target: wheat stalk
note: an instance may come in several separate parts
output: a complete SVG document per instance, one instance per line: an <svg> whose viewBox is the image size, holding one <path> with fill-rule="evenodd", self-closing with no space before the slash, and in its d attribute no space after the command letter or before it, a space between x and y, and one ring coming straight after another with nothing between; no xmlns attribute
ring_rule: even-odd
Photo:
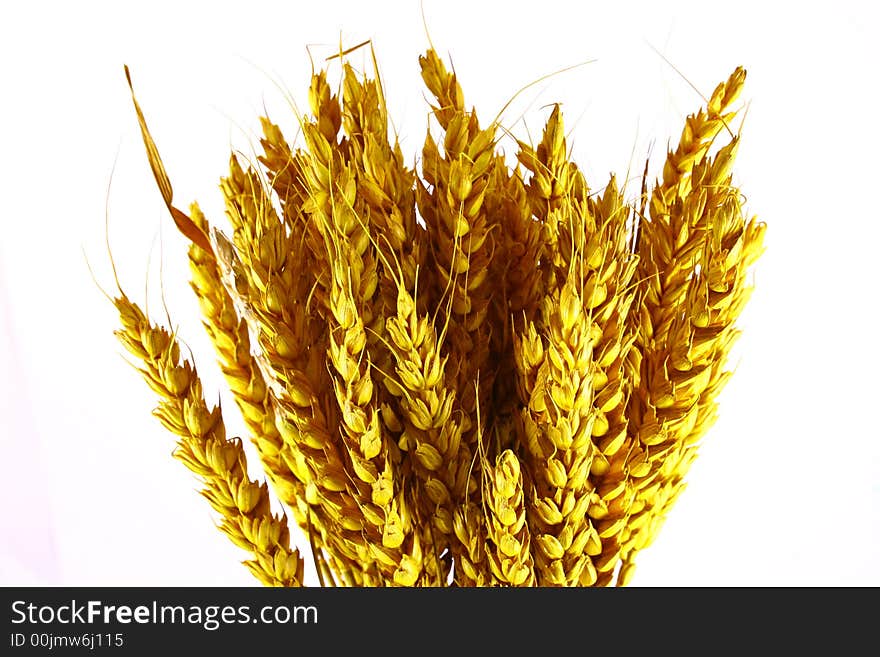
<svg viewBox="0 0 880 657"><path fill-rule="evenodd" d="M363 512L345 492L348 479L337 439L337 411L332 399L324 393L329 389L329 375L324 364L328 335L312 320L306 307L308 299L300 293L306 288L300 281L304 273L294 259L287 261L287 255L296 253L291 244L293 238L280 222L255 172L245 172L233 157L229 176L223 180L222 187L227 200L227 213L234 227L234 242L247 290L247 315L257 339L261 363L275 384L271 390L276 402L276 426L294 455L294 467L307 472L305 497L308 504L323 506L326 518L333 523L334 550L340 560L362 565L364 552L368 549L361 536L364 525ZM353 583L361 583L363 575L352 569Z"/></svg>
<svg viewBox="0 0 880 657"><path fill-rule="evenodd" d="M193 365L181 358L179 342L167 330L151 323L141 309L123 294L112 300L119 313L122 328L115 333L125 348L141 362L140 372L149 386L162 399L154 413L166 428L180 438L174 456L201 478L204 484L202 494L221 517L219 528L238 546L251 553L253 558L244 563L259 581L272 586L301 586L304 565L298 551L289 547L289 533L286 520L271 513L267 486L248 479L246 458L239 439L227 439L219 407L209 408L204 401L201 383Z"/></svg>
<svg viewBox="0 0 880 657"><path fill-rule="evenodd" d="M735 136L712 157L708 152L712 142L735 115L728 107L737 98L745 79L745 72L739 68L713 92L706 109L688 117L678 148L667 155L663 181L654 188L650 205L650 217L641 221L638 246L640 257L638 273L642 281L639 311L632 315L637 326L638 392L631 397L628 415L635 448L629 464L630 473L640 481L623 542L625 565L619 580L624 584L632 576L635 554L653 540L668 509L683 489L683 478L696 455L696 444L714 420L717 396L728 376L723 369L735 333L733 322L746 301L745 272L759 254L764 228L754 220L746 222L741 211L739 191L732 185L730 173L739 140Z"/></svg>

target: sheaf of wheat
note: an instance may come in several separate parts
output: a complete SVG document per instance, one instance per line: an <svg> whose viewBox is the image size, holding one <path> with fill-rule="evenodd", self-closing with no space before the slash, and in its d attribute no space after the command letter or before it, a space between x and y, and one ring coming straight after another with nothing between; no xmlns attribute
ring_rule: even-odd
<svg viewBox="0 0 880 657"><path fill-rule="evenodd" d="M731 173L739 140L732 127L746 72L740 67L718 85L703 108L687 117L680 139L667 154L661 177L630 202L613 177L596 189L569 156L561 108L553 107L538 145L515 141L517 164L511 167L500 150L507 131L478 119L454 74L432 49L418 59L434 117L415 168L392 135L382 86L343 61L340 84L332 86L326 69L312 75L299 143L293 143L265 116L258 164L231 157L228 175L221 181L230 233L211 225L195 203L185 213L174 204L172 187L136 99L134 105L156 182L175 224L189 243L191 279L215 353L265 473L265 482L249 480L241 438L227 438L221 410L207 405L195 364L184 358L179 336L151 320L121 289L113 300L122 322L116 333L159 401L154 414L179 440L174 455L197 476L226 536L249 554L245 566L266 585L303 586L303 557L291 544L290 521L302 529L322 584L342 586L602 586L629 583L638 553L652 542L683 486L700 441L714 419L738 316L750 295L749 271L761 252L765 225L746 215ZM270 510L270 490L283 506L281 515Z"/></svg>

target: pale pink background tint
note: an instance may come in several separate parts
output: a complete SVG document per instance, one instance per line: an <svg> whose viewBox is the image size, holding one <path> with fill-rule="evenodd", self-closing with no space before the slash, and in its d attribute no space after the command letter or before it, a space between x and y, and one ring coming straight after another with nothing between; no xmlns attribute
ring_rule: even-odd
<svg viewBox="0 0 880 657"><path fill-rule="evenodd" d="M326 2L6 3L0 23L0 386L0 585L245 585L254 581L237 562L245 556L220 535L191 475L170 456L174 441L150 415L155 397L126 363L112 334L117 318L87 271L87 256L101 285L112 291L113 279L103 237L108 186L110 240L124 288L139 302L148 297L153 318L164 318L160 279L170 314L195 354L212 399L220 393L220 378L187 283L185 247L166 216L147 164L121 66L127 63L182 206L197 197L211 219L222 222L222 201L217 185L232 147L251 155L263 109L292 136L296 125L283 90L303 104L310 67L307 44L318 64L336 50L373 38L396 127L411 162L420 154L428 114L416 58L428 45L419 2ZM489 2L424 0L430 38L441 53L451 53L467 97L487 122L514 91L551 72L591 59L595 61L524 90L502 117L520 138L538 134L551 102L562 102L575 156L595 188L603 186L610 171L638 174L650 147L656 174L668 141L677 139L685 116L703 101L657 51L663 54L705 95L739 63L750 70L743 101L750 101L736 173L752 210L768 222L767 252L756 269L757 290L741 322L745 332L734 353L738 371L722 397L721 417L704 444L686 490L655 545L641 556L634 585L878 585L878 396L877 304L878 258L876 83L878 9L869 2ZM243 431L231 401L222 394L231 434ZM358 67L370 65L364 50L351 57Z"/></svg>

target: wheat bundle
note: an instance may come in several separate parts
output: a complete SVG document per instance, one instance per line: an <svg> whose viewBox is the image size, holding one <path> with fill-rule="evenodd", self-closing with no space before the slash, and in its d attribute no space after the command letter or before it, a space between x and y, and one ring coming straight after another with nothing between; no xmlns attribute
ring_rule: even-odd
<svg viewBox="0 0 880 657"><path fill-rule="evenodd" d="M220 517L220 529L251 555L245 565L268 585L302 586L303 560L290 543L288 516L270 512L269 487L308 539L321 583L348 586L588 586L628 583L639 551L649 545L682 488L699 442L714 418L738 316L748 297L747 273L761 252L764 224L745 216L731 173L739 138L730 128L746 73L740 68L714 90L705 107L687 118L679 144L668 152L661 179L630 203L613 178L598 192L569 156L560 107L554 106L538 145L517 142L517 165L510 166L500 150L500 124L481 125L455 75L431 49L420 60L422 78L432 98L436 132L428 131L418 169L409 167L391 131L382 86L345 63L337 94L323 70L312 75L308 116L299 117L303 144L290 144L270 118L262 117L262 152L256 165L233 156L221 185L232 235L212 226L194 203L187 215L173 204L173 190L137 100L133 100L153 173L173 219L190 244L191 284L224 375L261 461L269 485L248 480L241 440L226 438L220 408L208 409L194 365L182 359L177 336L155 324L121 291L114 301L123 325L116 335L136 359L147 382L160 399L155 415L180 439L175 455L205 481L204 495Z"/></svg>

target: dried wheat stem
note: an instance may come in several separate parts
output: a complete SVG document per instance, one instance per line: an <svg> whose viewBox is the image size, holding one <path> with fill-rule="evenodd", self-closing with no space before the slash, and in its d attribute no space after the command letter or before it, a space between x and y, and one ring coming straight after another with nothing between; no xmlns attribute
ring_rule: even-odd
<svg viewBox="0 0 880 657"><path fill-rule="evenodd" d="M587 226L590 208L568 165L561 115L557 106L548 120L541 143L535 152L521 143L518 158L533 173L528 190L530 206L542 228L543 294L540 312L533 320L516 327L513 344L519 397L522 407L518 432L526 454L532 488L527 492L527 507L534 551L537 584L560 586L595 583L597 575L593 559L601 547L598 532L587 514L594 486L589 478L595 451L591 433L605 428L600 421L605 417L593 407L596 394L593 377L598 375L593 346L602 335L601 326L591 320L596 308L607 300L597 269L605 263L584 258L585 241L597 226ZM560 247L561 226L566 226L572 244L564 254Z"/></svg>
<svg viewBox="0 0 880 657"><path fill-rule="evenodd" d="M549 357L560 344L559 328L562 317L580 312L587 335L583 353L589 353L589 363L579 374L590 382L579 400L561 391L572 388L563 367L547 367L544 380L537 380L537 331L532 327L525 341L519 341L520 390L523 401L535 399L535 386L558 390L553 403L567 412L580 406L581 422L588 418L590 447L583 446L584 455L574 456L563 451L551 461L543 450L534 450L537 498L559 503L547 482L556 482L564 489L568 462L578 463L589 454L589 477L577 494L590 497L584 526L591 528L582 549L591 562L581 570L576 582L587 586L609 580L620 556L619 538L634 493L622 464L626 458L627 420L625 411L631 385L625 364L635 336L626 321L634 298L633 276L637 260L629 254L627 223L630 211L612 176L601 198L590 197L583 176L568 158L561 113L557 105L548 120L541 142L535 150L521 143L518 158L532 173L528 190L532 209L544 226L543 245L553 244L546 257L544 284L549 295L545 303L545 312L535 322L547 336ZM543 417L533 409L523 416L528 440L535 441L534 434L560 422L552 417ZM575 554L551 566L539 563L539 571L552 568L551 583L572 583L569 567ZM537 506L542 511L555 517L550 506ZM559 294L552 291L565 282ZM577 519L570 519L565 531ZM563 536L568 541L571 530Z"/></svg>
<svg viewBox="0 0 880 657"><path fill-rule="evenodd" d="M419 184L417 198L418 206L426 225L432 246L433 273L439 297L447 299L450 307L450 344L456 359L458 388L462 393L461 404L472 423L478 400L467 391L479 372L481 383L480 400L485 401L492 384L493 372L487 370L489 328L485 321L493 288L489 276L495 241L490 220L483 206L495 161L495 128L481 129L474 113L465 111L459 85L432 50L421 59L423 79L442 105L434 111L443 130L443 153L429 133L423 150L422 173L427 186ZM470 428L465 428L466 438L475 434Z"/></svg>
<svg viewBox="0 0 880 657"><path fill-rule="evenodd" d="M658 220L662 212L658 212L660 204L671 205L676 199L685 198L692 187L689 180L693 167L706 156L715 137L730 124L735 115L729 109L739 96L745 83L746 71L741 67L737 67L726 80L718 85L713 92L705 109L701 108L697 113L688 116L676 149L668 151L663 170L662 183L654 189L652 200L656 207L652 209L652 220Z"/></svg>
<svg viewBox="0 0 880 657"><path fill-rule="evenodd" d="M279 455L285 445L275 425L275 412L264 377L251 354L249 332L245 321L239 317L232 298L224 287L217 261L212 254L192 243L188 251L192 275L191 285L198 299L203 315L203 323L217 353L219 363L241 412L246 425L266 467L281 500L287 504L302 527L307 509L298 506L297 500L302 498L303 486L302 481L288 472ZM209 229L207 221L197 205L192 203L189 217L208 235Z"/></svg>
<svg viewBox="0 0 880 657"><path fill-rule="evenodd" d="M515 321L535 319L539 313L545 287L541 278L540 261L546 247L542 234L542 224L533 215L526 186L522 179L520 169L510 172L500 156L496 160L492 175L494 179L488 186L490 192L486 202L489 215L497 218L499 226L498 257L493 259L493 278L505 293L493 295L493 304L504 304L493 317L502 325L511 319Z"/></svg>
<svg viewBox="0 0 880 657"><path fill-rule="evenodd" d="M379 289L374 301L375 330L367 331L367 345L377 386L373 406L380 409L386 435L396 439L402 450L415 450L416 459L406 459L397 475L401 489L410 488L414 494L403 499L414 515L413 539L428 548L422 562L413 551L403 556L413 578L420 568L419 585L443 585L446 581L452 560L439 558L448 545L444 535L450 533L452 521L448 508L431 502L430 489L440 481L426 475L424 452L431 445L441 447L458 441L457 424L445 422L440 436L424 436L415 423L424 409L435 412L438 399L445 399L445 379L440 365L440 380L431 383L439 348L432 357L429 344L436 336L413 333L415 324L399 323L396 338L390 325L400 319L400 295L415 300L411 312L425 313L429 305L431 286L416 295L418 274L425 260L427 234L416 220L415 172L404 165L402 152L396 140L393 146L389 140L389 122L379 81L358 78L351 66L345 65L343 84L343 126L348 136L348 156L356 176L358 196L363 199L362 216L369 229L377 263ZM426 385L397 398L414 380L402 374L400 367L413 374L425 367ZM442 401L440 415L448 419L449 404ZM411 333L403 339L408 325ZM424 318L419 326L429 326ZM393 371L398 377L386 377Z"/></svg>
<svg viewBox="0 0 880 657"><path fill-rule="evenodd" d="M305 221L302 208L308 197L308 189L303 173L306 166L306 154L299 150L294 151L284 136L279 126L266 117L260 117L263 135L259 141L264 152L257 159L264 166L271 186L278 196L284 220L291 228L304 227Z"/></svg>
<svg viewBox="0 0 880 657"><path fill-rule="evenodd" d="M415 209L415 172L404 164L402 152L398 143L390 144L388 120L381 89L377 81L359 78L351 67L346 65L344 72L343 124L349 139L349 157L357 176L357 190L368 211L367 216L379 255L381 298L385 310L383 317L392 316L395 311L398 282L395 274L400 269L405 289L414 290L416 271L424 262L424 228L417 223Z"/></svg>
<svg viewBox="0 0 880 657"><path fill-rule="evenodd" d="M263 132L261 143L264 152L258 159L265 167L269 183L279 198L282 222L290 236L288 258L289 266L299 274L293 280L298 300L312 297L309 331L318 335L327 310L327 288L329 284L329 269L323 257L324 247L320 232L304 209L309 197L308 183L305 178L305 172L309 165L309 154L301 149L293 150L278 126L265 117L261 117ZM332 97L325 102L332 103Z"/></svg>
<svg viewBox="0 0 880 657"><path fill-rule="evenodd" d="M357 195L362 201L361 207L362 219L368 227L372 246L375 252L379 289L373 305L374 323L367 330L367 349L374 367L372 373L377 385L377 402L388 420L384 425L388 435L399 440L402 427L397 423L392 394L388 392L384 374L394 370L395 360L384 336L384 324L395 316L399 287L411 291L415 289L417 272L424 262L425 246L425 228L416 222L415 201L415 172L404 165L402 153L397 142L392 146L389 140L389 122L379 81L359 77L347 63L344 67L343 94L343 127L348 137L348 158L357 181ZM417 300L421 313L427 308L428 296L424 290Z"/></svg>

